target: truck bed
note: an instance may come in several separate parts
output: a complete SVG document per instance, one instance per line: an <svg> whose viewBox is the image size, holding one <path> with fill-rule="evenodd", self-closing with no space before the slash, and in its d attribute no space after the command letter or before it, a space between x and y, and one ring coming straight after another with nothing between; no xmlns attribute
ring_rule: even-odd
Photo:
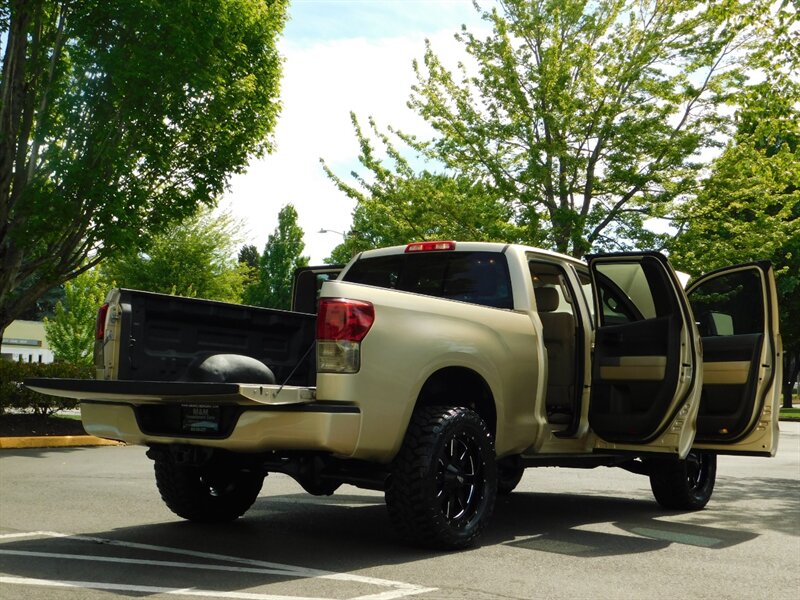
<svg viewBox="0 0 800 600"><path fill-rule="evenodd" d="M316 376L314 351L315 315L311 314L193 299L121 288L119 300L120 339L129 341L119 348L117 379L133 381L193 381L192 365L206 357L217 354L230 354L248 356L262 362L272 370L279 385L314 386Z"/></svg>

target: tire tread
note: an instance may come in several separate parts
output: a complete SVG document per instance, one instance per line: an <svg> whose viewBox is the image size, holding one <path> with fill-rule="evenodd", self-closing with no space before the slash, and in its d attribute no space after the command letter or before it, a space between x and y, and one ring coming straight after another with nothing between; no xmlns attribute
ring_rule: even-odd
<svg viewBox="0 0 800 600"><path fill-rule="evenodd" d="M227 522L242 516L253 504L262 486L263 477L242 473L237 474L234 489L218 497L210 495L206 486L200 481L200 470L195 467L178 465L166 460L157 460L154 465L157 487L163 501L174 514L190 521L201 522Z"/></svg>
<svg viewBox="0 0 800 600"><path fill-rule="evenodd" d="M496 481L491 481L483 514L468 532L454 532L443 517L438 506L429 501L429 473L435 449L443 432L449 427L464 425L473 428L488 443L487 448L490 454L484 465L485 472L495 479L494 446L491 434L482 419L470 409L461 407L429 406L416 409L412 418L401 449L393 464L392 480L386 492L386 502L390 518L398 533L406 539L424 546L451 549L461 548L472 544L480 536L493 510L496 490Z"/></svg>

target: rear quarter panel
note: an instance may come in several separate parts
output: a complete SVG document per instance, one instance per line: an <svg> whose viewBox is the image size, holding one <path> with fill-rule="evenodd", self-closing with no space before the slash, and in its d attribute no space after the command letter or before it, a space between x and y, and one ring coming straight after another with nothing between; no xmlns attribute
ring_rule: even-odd
<svg viewBox="0 0 800 600"><path fill-rule="evenodd" d="M537 398L543 397L545 380L537 374L546 372L534 324L528 312L498 309L335 280L322 286L322 297L352 299L372 302L375 307L375 323L362 343L360 372L353 374L318 374L317 397L319 401L332 400L355 402L362 411L362 425L354 457L389 462L399 449L421 389L430 376L443 368L460 367L470 369L482 377L493 395L497 413L496 447L498 456L520 452L529 447L545 426L544 416L537 411Z"/></svg>

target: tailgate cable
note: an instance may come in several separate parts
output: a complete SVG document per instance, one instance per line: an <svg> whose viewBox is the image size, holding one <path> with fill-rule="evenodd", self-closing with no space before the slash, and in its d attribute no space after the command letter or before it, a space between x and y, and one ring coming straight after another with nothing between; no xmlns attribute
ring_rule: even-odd
<svg viewBox="0 0 800 600"><path fill-rule="evenodd" d="M288 382L295 373L299 367L306 359L316 344L316 340L312 342L312 343L291 371L274 395L274 398L278 396L287 384Z"/></svg>

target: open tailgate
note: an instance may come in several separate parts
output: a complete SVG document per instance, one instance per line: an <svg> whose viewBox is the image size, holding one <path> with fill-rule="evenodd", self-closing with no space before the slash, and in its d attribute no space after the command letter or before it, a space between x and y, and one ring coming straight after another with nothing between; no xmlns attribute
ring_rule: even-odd
<svg viewBox="0 0 800 600"><path fill-rule="evenodd" d="M199 382L63 379L59 378L31 378L24 381L25 386L40 393L83 400L118 402L122 401L150 404L198 402L211 402L219 404L246 404L278 406L309 403L315 400L316 388L277 385Z"/></svg>

